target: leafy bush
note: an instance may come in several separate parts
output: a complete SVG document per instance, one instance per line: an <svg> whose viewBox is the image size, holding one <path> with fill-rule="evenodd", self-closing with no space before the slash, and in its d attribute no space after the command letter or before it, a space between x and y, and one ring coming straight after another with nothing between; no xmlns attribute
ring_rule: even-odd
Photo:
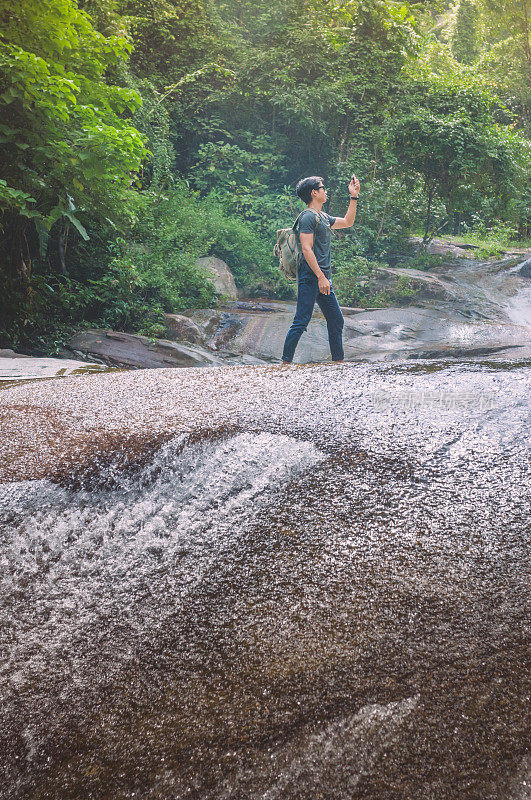
<svg viewBox="0 0 531 800"><path fill-rule="evenodd" d="M404 275L400 275L395 285L387 289L382 290L373 294L373 300L372 305L377 306L384 307L392 305L406 305L410 303L416 295L418 290L414 285L410 278Z"/></svg>
<svg viewBox="0 0 531 800"><path fill-rule="evenodd" d="M140 193L139 220L127 237L119 236L109 245L113 231L102 228L90 229L91 240L74 244L70 256L74 264L71 277L47 273L45 261L40 274L34 271L18 289L14 284L5 296L9 306L2 308L4 323L3 342L42 350L45 341L60 342L83 320L85 324L153 335L162 335L163 314L194 307L209 307L215 303L214 287L210 275L196 267L198 257L214 255L226 261L234 274L237 285L249 294L276 291L282 296L290 296L292 289L275 268L271 242L248 222L227 213L226 207L213 195L202 199L182 182L162 195L158 192Z"/></svg>
<svg viewBox="0 0 531 800"><path fill-rule="evenodd" d="M202 198L181 182L176 188L159 197L151 193L145 193L148 203L142 218L133 231L134 243L132 247L136 263L143 264L146 272L158 272L157 282L162 292L166 281L169 302L175 306L185 302L190 306L197 305L199 301L205 306L212 302L212 293L205 292L205 285L211 286L206 276L201 276L193 266L197 258L211 255L224 259L233 273L238 287L247 291L263 283L274 286L280 274L274 267L272 250L273 244L252 224L231 213L226 204L214 193Z"/></svg>
<svg viewBox="0 0 531 800"><path fill-rule="evenodd" d="M465 225L463 226L467 235L476 239L480 242L486 240L497 243L501 245L507 245L512 240L516 239L518 232L517 226L513 223L501 220L497 218L489 222L478 215L472 215L472 224L469 226Z"/></svg>
<svg viewBox="0 0 531 800"><path fill-rule="evenodd" d="M340 305L359 307L384 307L393 304L400 305L408 302L415 295L417 290L407 276L400 276L392 287L383 289L378 287L376 283L376 269L387 266L381 262L369 260L362 256L353 256L348 259L344 258L336 268L333 275L333 286Z"/></svg>
<svg viewBox="0 0 531 800"><path fill-rule="evenodd" d="M336 295L340 304L347 306L357 306L372 305L374 299L370 287L370 280L374 273L375 268L383 265L379 262L372 262L361 256L354 256L349 259L342 260L335 268L332 280Z"/></svg>
<svg viewBox="0 0 531 800"><path fill-rule="evenodd" d="M2 113L0 166L4 178L0 193L0 233L10 242L11 268L15 273L27 257L27 231L37 230L41 255L45 250L51 229L60 220L65 225L71 224L83 237L87 236L84 226L86 215L125 221L134 219L135 201L132 177L148 154L142 136L130 123L129 117L142 102L137 91L106 82L103 77L112 68L125 62L131 49L130 43L121 36L104 36L95 29L88 14L70 0L50 0L44 4L36 0L26 0L13 14L6 0L0 0L0 18L3 33L0 43L0 108Z"/></svg>
<svg viewBox="0 0 531 800"><path fill-rule="evenodd" d="M144 296L142 282L136 274L133 280L117 261L102 280L90 280L87 285L69 277L53 275L31 275L27 280L23 291L17 296L16 286L7 287L10 292L11 314L3 317L4 326L0 331L0 346L28 349L37 354L53 355L61 349L76 330L88 327L101 327L135 332L153 336L162 335L164 328L163 307Z"/></svg>
<svg viewBox="0 0 531 800"><path fill-rule="evenodd" d="M448 257L443 255L430 253L422 248L408 257L394 258L390 259L391 263L410 269L415 269L421 271L436 271L448 263Z"/></svg>

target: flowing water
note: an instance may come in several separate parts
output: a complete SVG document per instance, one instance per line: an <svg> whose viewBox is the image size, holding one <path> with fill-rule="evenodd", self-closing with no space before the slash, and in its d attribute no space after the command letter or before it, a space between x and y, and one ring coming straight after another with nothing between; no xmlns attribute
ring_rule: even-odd
<svg viewBox="0 0 531 800"><path fill-rule="evenodd" d="M529 726L529 444L531 360L499 356L491 359L270 367L229 367L94 374L7 388L1 392L0 593L0 797L4 800L356 800L526 800L530 795L529 761L525 760Z"/></svg>
<svg viewBox="0 0 531 800"><path fill-rule="evenodd" d="M55 409L64 423L60 431L65 450L77 441L76 470L54 472L56 460L50 460L41 477L4 483L1 492L3 798L143 798L414 799L527 797L525 756L529 664L525 638L529 512L529 364L524 362L434 363L415 364L149 371L74 378L5 390L1 395L13 425L30 397L35 409ZM126 426L136 436L136 459L124 469L110 458L82 460L83 448L66 426L74 407L77 415L70 424L89 446L98 436ZM36 468L30 453L14 450L11 463ZM165 441L154 446L149 434L162 431ZM24 416L16 439L29 431Z"/></svg>

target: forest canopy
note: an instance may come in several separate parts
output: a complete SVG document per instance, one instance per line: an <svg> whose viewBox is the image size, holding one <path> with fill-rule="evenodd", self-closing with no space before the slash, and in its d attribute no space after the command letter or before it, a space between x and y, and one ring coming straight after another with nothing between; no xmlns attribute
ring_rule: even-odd
<svg viewBox="0 0 531 800"><path fill-rule="evenodd" d="M275 229L291 224L301 205L293 192L297 180L306 175L323 175L329 188L331 213L344 214L349 177L355 171L363 184L356 226L336 244L339 268L396 254L410 234L478 234L502 241L525 240L531 235L531 70L529 0L470 0L405 3L380 0L23 0L0 0L0 315L0 344L48 349L81 322L158 335L164 312L212 303L214 287L195 265L198 257L212 254L227 260L241 290L251 295L274 293L281 298L290 291L276 270L272 250Z"/></svg>

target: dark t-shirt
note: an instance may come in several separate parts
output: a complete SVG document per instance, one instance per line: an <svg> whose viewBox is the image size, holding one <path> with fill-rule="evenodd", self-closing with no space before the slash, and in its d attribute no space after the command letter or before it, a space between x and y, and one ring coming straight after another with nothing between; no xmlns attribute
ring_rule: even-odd
<svg viewBox="0 0 531 800"><path fill-rule="evenodd" d="M318 213L308 209L303 212L299 218L298 229L299 233L312 233L314 236L313 249L318 264L323 271L329 271L331 268L331 249L330 245L331 235L331 227L337 218L324 212L320 213L318 222L316 214ZM309 270L313 274L313 273L303 256L301 264L301 269Z"/></svg>

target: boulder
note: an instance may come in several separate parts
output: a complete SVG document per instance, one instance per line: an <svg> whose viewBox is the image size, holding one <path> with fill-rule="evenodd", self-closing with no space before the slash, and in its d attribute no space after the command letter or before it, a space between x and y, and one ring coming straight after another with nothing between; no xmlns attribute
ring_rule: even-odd
<svg viewBox="0 0 531 800"><path fill-rule="evenodd" d="M234 278L227 264L222 260L213 256L199 258L196 262L197 267L210 273L215 289L216 293L220 296L226 297L233 300L237 300L237 291Z"/></svg>
<svg viewBox="0 0 531 800"><path fill-rule="evenodd" d="M475 245L462 244L458 245L439 239L432 239L427 247L427 253L434 255L438 255L449 256L457 258L470 258L470 250L478 249ZM422 237L413 236L409 238L413 244L419 247L422 245Z"/></svg>
<svg viewBox="0 0 531 800"><path fill-rule="evenodd" d="M469 251L472 247L464 247L447 242L435 241L431 241L428 247L428 253L433 255L450 256L461 258L465 258L469 257Z"/></svg>
<svg viewBox="0 0 531 800"><path fill-rule="evenodd" d="M29 358L31 357L26 355L17 353L11 349L8 348L4 349L0 349L0 359L10 358L11 359Z"/></svg>
<svg viewBox="0 0 531 800"><path fill-rule="evenodd" d="M203 343L203 335L200 329L193 320L186 316L178 314L165 314L165 318L167 338L171 340L185 341L195 343Z"/></svg>
<svg viewBox="0 0 531 800"><path fill-rule="evenodd" d="M198 345L185 345L167 340L157 339L153 340L144 336L108 330L94 329L78 333L69 340L68 346L73 351L97 357L112 365L147 368L207 366L222 363L215 355Z"/></svg>
<svg viewBox="0 0 531 800"><path fill-rule="evenodd" d="M416 301L421 300L448 300L453 298L453 292L446 282L434 274L414 269L377 267L374 272L374 277L371 281L372 289L376 291L383 289L392 292L397 286L400 280L407 280L411 289L416 292L415 297Z"/></svg>
<svg viewBox="0 0 531 800"><path fill-rule="evenodd" d="M519 270L519 275L526 278L531 278L531 258L529 258L529 259L525 261Z"/></svg>

